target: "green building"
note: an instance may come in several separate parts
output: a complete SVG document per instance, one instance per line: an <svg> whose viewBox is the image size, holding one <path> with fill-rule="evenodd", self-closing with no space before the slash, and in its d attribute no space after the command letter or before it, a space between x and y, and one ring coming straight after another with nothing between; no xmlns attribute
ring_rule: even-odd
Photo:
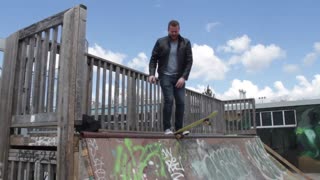
<svg viewBox="0 0 320 180"><path fill-rule="evenodd" d="M309 100L292 101L256 104L256 117L257 133L260 137L262 141L276 151L290 162L303 171L310 173L320 173L320 99L315 99Z"/></svg>

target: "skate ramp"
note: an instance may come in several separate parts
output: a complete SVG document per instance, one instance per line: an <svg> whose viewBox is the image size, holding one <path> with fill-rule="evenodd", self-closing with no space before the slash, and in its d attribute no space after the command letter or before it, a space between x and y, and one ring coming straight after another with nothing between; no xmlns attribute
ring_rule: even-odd
<svg viewBox="0 0 320 180"><path fill-rule="evenodd" d="M181 140L155 133L149 134L123 133L84 133L84 137L82 141L82 150L88 153L86 169L92 177L97 180L112 179L132 179L136 180L147 179L151 180L172 179L189 179L206 180L211 179L216 180L243 179L241 180L256 179L300 179L271 157L265 150L261 141L258 137L240 136L190 136Z"/></svg>

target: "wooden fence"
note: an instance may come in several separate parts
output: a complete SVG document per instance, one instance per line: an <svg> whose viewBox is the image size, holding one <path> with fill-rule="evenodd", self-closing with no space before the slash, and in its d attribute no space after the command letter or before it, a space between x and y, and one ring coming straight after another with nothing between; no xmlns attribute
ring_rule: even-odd
<svg viewBox="0 0 320 180"><path fill-rule="evenodd" d="M83 114L81 107L82 102L75 102L84 100L85 83L80 79L80 73L86 72L85 65L85 40L86 6L80 5L57 14L21 30L6 38L3 68L0 95L1 99L0 108L0 126L3 130L0 136L0 179L43 179L42 177L46 176L50 179L72 179L74 174L73 164L74 158L74 120ZM30 136L31 132L41 132L43 136L37 141L38 145L35 145ZM52 137L57 144L50 146L43 141L47 136ZM32 158L28 160L19 157L23 156L27 150ZM48 136L43 134L43 132L47 132ZM49 160L47 154L51 155ZM12 139L21 139L14 141Z"/></svg>
<svg viewBox="0 0 320 180"><path fill-rule="evenodd" d="M159 83L153 84L147 81L148 75L138 71L91 54L86 54L88 66L88 75L86 80L88 85L88 91L86 105L86 114L90 115L96 120L100 121L102 129L114 130L137 131L163 131L162 124L162 109L163 107L161 89ZM223 101L186 89L185 104L185 110L184 125L188 124L206 116L216 110L220 113L212 120L213 126L205 126L192 129L193 133L218 134L234 134L238 133L245 134L250 134L255 133L254 108L254 99L246 99L227 101ZM173 112L172 117L172 123L176 120Z"/></svg>
<svg viewBox="0 0 320 180"><path fill-rule="evenodd" d="M162 118L163 100L159 84L150 84L147 80L148 75L135 70L92 55L86 52L87 46L85 37L86 25L86 6L80 5L50 17L17 32L6 38L3 68L0 83L0 126L2 130L0 134L0 179L57 179L62 180L75 178L81 172L77 172L78 142L74 127L76 123L81 123L84 114L91 116L96 120L100 121L101 128L109 130L126 131L162 131ZM212 119L213 126L203 126L192 129L192 133L211 134L232 134L236 133L255 134L255 108L253 99L223 101L186 89L184 124L188 124L209 114L215 110L219 112L218 116Z"/></svg>

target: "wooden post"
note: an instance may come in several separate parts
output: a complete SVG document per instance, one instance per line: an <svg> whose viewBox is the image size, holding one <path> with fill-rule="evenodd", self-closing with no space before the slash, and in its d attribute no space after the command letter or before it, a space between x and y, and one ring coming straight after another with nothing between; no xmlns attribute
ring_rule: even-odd
<svg viewBox="0 0 320 180"><path fill-rule="evenodd" d="M16 65L18 53L18 41L19 33L15 33L6 39L5 47L7 47L4 56L3 68L2 75L2 79L0 87L1 88L0 93L0 126L2 130L0 132L0 179L7 179L7 169L8 157L9 141L10 129L12 113L12 107L14 87L14 83L16 72Z"/></svg>
<svg viewBox="0 0 320 180"><path fill-rule="evenodd" d="M84 98L83 93L84 93L83 88L85 81L81 73L83 71L86 64L85 59L85 37L86 15L86 6L81 5L68 10L64 15L63 23L62 46L60 58L61 71L60 69L59 84L58 107L57 115L59 123L58 132L59 143L58 146L57 171L57 175L56 179L63 180L69 180L73 179L74 173L74 151L73 147L74 137L74 121L84 109L82 109L81 102Z"/></svg>
<svg viewBox="0 0 320 180"><path fill-rule="evenodd" d="M5 51L5 39L0 39L0 51Z"/></svg>

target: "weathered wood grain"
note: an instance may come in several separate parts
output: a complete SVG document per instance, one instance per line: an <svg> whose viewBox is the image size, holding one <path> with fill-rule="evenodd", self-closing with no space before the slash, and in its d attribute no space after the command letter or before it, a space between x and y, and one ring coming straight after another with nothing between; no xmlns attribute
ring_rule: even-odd
<svg viewBox="0 0 320 180"><path fill-rule="evenodd" d="M7 48L4 54L4 58L2 75L2 79L0 87L1 88L0 93L0 115L1 113L0 120L0 127L2 128L0 136L0 164L2 165L0 168L1 175L0 179L6 179L7 175L7 169L9 142L9 132L10 134L9 128L11 123L12 107L13 100L12 97L14 89L14 81L16 73L16 63L18 56L18 39L19 33L14 33L6 39L6 46Z"/></svg>
<svg viewBox="0 0 320 180"><path fill-rule="evenodd" d="M62 36L62 43L63 49L61 50L60 59L61 69L59 79L58 114L59 125L58 129L59 135L57 173L57 179L64 180L73 179L74 171L74 158L73 154L74 150L73 144L74 140L74 123L77 111L76 109L77 89L77 69L78 61L84 61L85 33L81 28L85 28L86 18L86 9L80 6L78 6L64 13Z"/></svg>

